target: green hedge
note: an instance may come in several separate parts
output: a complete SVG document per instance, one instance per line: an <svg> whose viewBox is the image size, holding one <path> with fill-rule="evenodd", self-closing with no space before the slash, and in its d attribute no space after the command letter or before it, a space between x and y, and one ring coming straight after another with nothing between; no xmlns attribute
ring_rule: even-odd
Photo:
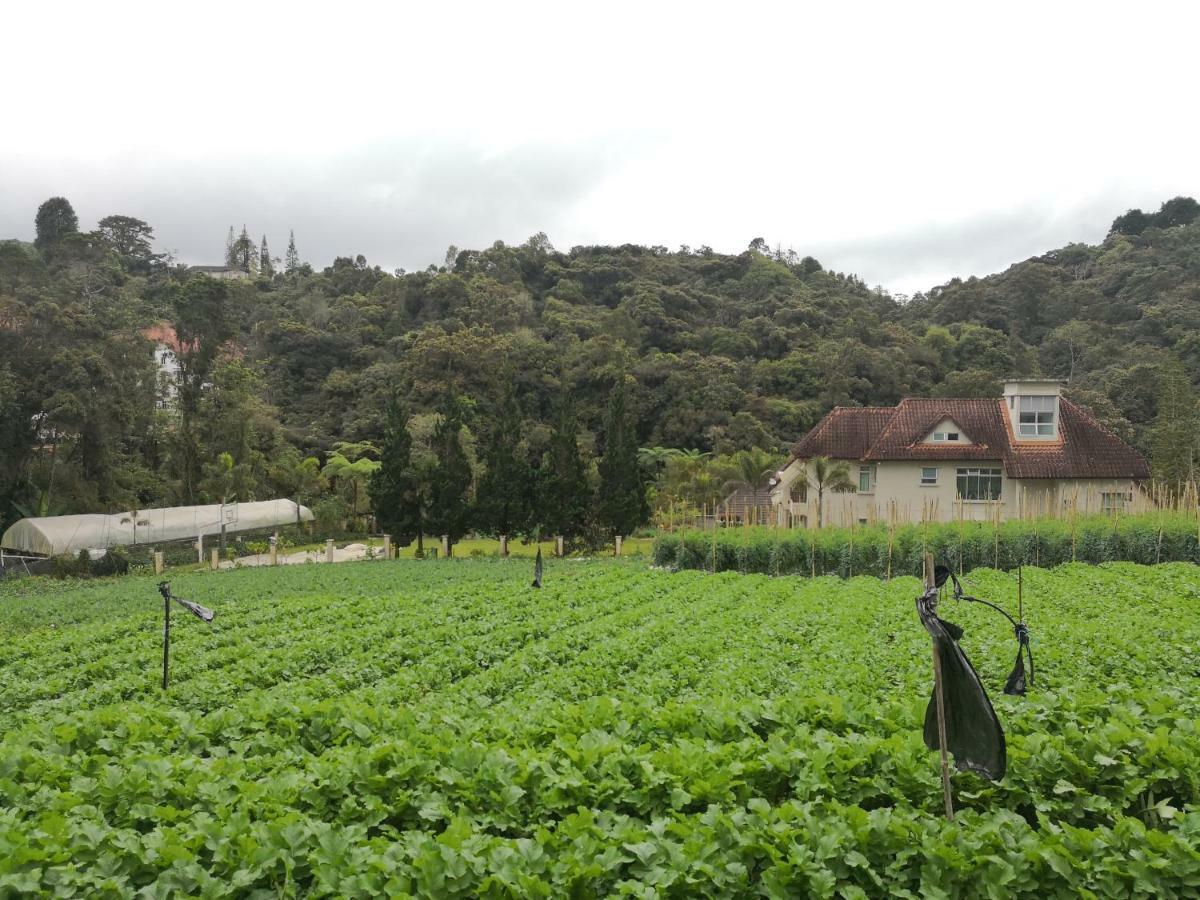
<svg viewBox="0 0 1200 900"><path fill-rule="evenodd" d="M891 536L890 574L916 574L922 570L922 555L926 545L938 560L963 571L983 566L1009 570L1023 564L1047 567L1073 561L1096 563L1122 560L1145 564L1172 561L1200 562L1197 521L1194 517L1176 513L1135 516L1080 518L1073 524L1066 520L1008 521L997 527L990 523L947 523L898 526ZM715 544L713 531L685 531L658 534L654 547L654 564L666 567L769 574L870 575L889 575L889 536L886 524L855 528L797 529L741 528L717 529Z"/></svg>

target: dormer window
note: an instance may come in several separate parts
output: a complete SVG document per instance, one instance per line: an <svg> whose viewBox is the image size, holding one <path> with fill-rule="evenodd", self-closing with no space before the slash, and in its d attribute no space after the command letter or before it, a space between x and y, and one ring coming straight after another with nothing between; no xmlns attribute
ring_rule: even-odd
<svg viewBox="0 0 1200 900"><path fill-rule="evenodd" d="M932 438L933 442L957 442L959 439L959 433L951 431L937 431L939 432L934 432Z"/></svg>
<svg viewBox="0 0 1200 900"><path fill-rule="evenodd" d="M1041 439L1052 438L1056 435L1055 420L1056 397L1052 395L1019 395L1019 404L1018 437L1022 439Z"/></svg>

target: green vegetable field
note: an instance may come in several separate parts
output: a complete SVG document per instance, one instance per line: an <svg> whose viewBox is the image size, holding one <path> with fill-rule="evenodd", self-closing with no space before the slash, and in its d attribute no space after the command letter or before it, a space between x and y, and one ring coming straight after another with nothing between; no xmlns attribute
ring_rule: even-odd
<svg viewBox="0 0 1200 900"><path fill-rule="evenodd" d="M1025 570L1025 609L1039 670L1027 699L999 692L1015 651L1010 628L988 609L945 600L941 614L965 627L963 646L979 670L1008 736L1008 775L995 785L966 772L953 775L958 822L944 822L937 756L923 745L920 728L931 684L930 642L915 613L918 579L771 577L653 570L643 562L547 560L544 589L531 590L528 560L371 563L189 574L172 579L173 592L217 611L211 626L178 609L172 615L172 685L161 693L162 605L152 576L82 583L23 580L0 585L0 896L281 896L577 897L830 896L958 897L1197 896L1200 880L1200 569L1191 563L1078 565ZM971 593L1015 608L1016 576L979 568L966 579Z"/></svg>

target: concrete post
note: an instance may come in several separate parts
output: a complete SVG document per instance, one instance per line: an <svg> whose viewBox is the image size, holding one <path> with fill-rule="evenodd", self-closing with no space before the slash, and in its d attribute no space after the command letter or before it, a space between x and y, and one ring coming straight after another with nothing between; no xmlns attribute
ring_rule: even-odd
<svg viewBox="0 0 1200 900"><path fill-rule="evenodd" d="M327 539L325 543L326 558L326 562L330 563L334 562L334 539Z"/></svg>
<svg viewBox="0 0 1200 900"><path fill-rule="evenodd" d="M278 549L276 543L272 542L270 545L269 554L269 565L274 566L278 565Z"/></svg>
<svg viewBox="0 0 1200 900"><path fill-rule="evenodd" d="M156 575L161 575L164 570L164 556L162 551L156 550L154 553L154 571Z"/></svg>
<svg viewBox="0 0 1200 900"><path fill-rule="evenodd" d="M501 557L508 557L509 553L508 544L508 535L500 535L500 553Z"/></svg>
<svg viewBox="0 0 1200 900"><path fill-rule="evenodd" d="M198 563L202 565L204 560L203 534L199 534L197 538L196 547L198 554Z"/></svg>
<svg viewBox="0 0 1200 900"><path fill-rule="evenodd" d="M564 555L564 537L560 535L556 537L556 555L561 559Z"/></svg>
<svg viewBox="0 0 1200 900"><path fill-rule="evenodd" d="M615 540L615 556L621 556L622 550L622 535L616 535Z"/></svg>
<svg viewBox="0 0 1200 900"><path fill-rule="evenodd" d="M215 571L219 570L220 556L219 548L213 548L211 551L211 569Z"/></svg>
<svg viewBox="0 0 1200 900"><path fill-rule="evenodd" d="M446 534L442 536L442 554L443 558L450 558L451 554L451 549L450 536Z"/></svg>
<svg viewBox="0 0 1200 900"><path fill-rule="evenodd" d="M391 537L388 533L382 536L383 542L383 559L388 560L392 559Z"/></svg>

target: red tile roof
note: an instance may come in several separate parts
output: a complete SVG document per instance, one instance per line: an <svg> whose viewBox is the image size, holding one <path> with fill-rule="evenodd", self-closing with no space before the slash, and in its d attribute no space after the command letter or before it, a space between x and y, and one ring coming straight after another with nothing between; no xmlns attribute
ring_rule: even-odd
<svg viewBox="0 0 1200 900"><path fill-rule="evenodd" d="M835 408L793 448L792 458L809 458L820 455L838 459L873 461L904 460L952 460L1001 461L1009 478L1149 478L1149 467L1143 456L1101 425L1089 412L1062 397L1059 404L1059 438L1051 441L1020 441L1015 438L1003 399L910 398L891 408ZM924 442L934 427L945 419L952 419L972 443L952 445Z"/></svg>
<svg viewBox="0 0 1200 900"><path fill-rule="evenodd" d="M792 458L811 458L817 456L826 456L839 459L861 459L874 443L896 411L896 407L835 407L794 447Z"/></svg>

